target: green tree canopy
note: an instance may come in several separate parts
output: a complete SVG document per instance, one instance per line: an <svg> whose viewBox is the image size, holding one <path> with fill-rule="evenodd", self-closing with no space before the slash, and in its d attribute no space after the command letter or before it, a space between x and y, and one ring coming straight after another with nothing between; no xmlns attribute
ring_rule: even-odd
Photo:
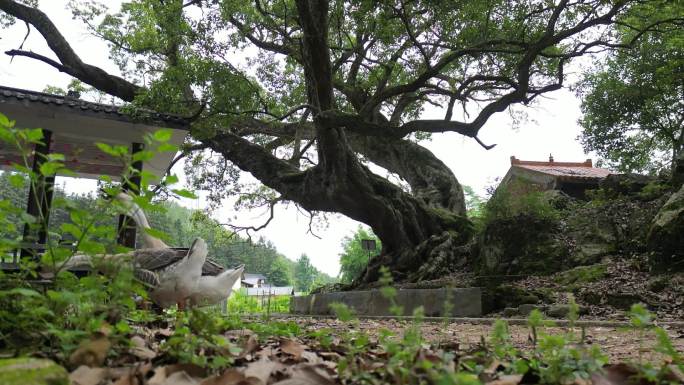
<svg viewBox="0 0 684 385"><path fill-rule="evenodd" d="M319 273L317 269L312 265L309 258L306 254L302 254L295 264L294 271L295 280L296 284L296 290L304 292L310 291Z"/></svg>
<svg viewBox="0 0 684 385"><path fill-rule="evenodd" d="M268 269L265 274L269 283L275 286L291 286L293 283L293 262L278 254L275 259L272 260Z"/></svg>
<svg viewBox="0 0 684 385"><path fill-rule="evenodd" d="M369 260L378 255L382 247L380 239L372 233L372 231L359 226L354 234L350 237L345 237L342 242L343 252L340 256L340 271L339 278L342 283L349 283L362 276L368 264ZM364 250L362 246L362 240L375 240L376 244L376 250Z"/></svg>
<svg viewBox="0 0 684 385"><path fill-rule="evenodd" d="M684 147L684 2L673 1L663 5L656 3L636 7L623 18L629 26L638 20L640 24L656 22L659 18L680 17L677 25L659 27L640 36L639 31L627 26L616 29L623 44L634 48L629 50L620 49L610 53L605 59L597 61L592 71L586 73L578 93L583 99L581 107L583 114L580 123L583 128L581 139L586 151L595 151L617 169L624 172L637 171L655 171L668 166Z"/></svg>

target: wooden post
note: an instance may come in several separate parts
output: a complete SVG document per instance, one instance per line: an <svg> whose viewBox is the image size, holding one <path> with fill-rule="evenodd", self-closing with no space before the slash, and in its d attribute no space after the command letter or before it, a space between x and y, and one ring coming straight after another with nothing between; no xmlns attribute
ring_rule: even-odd
<svg viewBox="0 0 684 385"><path fill-rule="evenodd" d="M27 206L27 213L39 220L37 236L32 230L30 224L26 223L23 230L23 243L28 244L41 245L45 245L47 238L47 230L52 200L55 176L54 175L44 176L40 173L40 168L50 151L52 132L48 130L43 129L43 143L35 145L32 170L37 176L36 182L30 180L30 185ZM41 246L24 246L21 251L21 257L35 256Z"/></svg>
<svg viewBox="0 0 684 385"><path fill-rule="evenodd" d="M118 243L129 248L135 248L136 242L136 227L133 219L123 214L119 216L118 231ZM137 172L136 174L129 177L128 182L123 185L123 190L130 193L138 195L140 194L141 180L140 172L142 171L143 163L142 161L133 162L132 166ZM132 143L131 152L133 154L143 150L144 145L140 143Z"/></svg>

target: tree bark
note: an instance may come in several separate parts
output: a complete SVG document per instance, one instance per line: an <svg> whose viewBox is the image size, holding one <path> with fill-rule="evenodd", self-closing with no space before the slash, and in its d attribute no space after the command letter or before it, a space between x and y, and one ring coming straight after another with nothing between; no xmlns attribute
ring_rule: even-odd
<svg viewBox="0 0 684 385"><path fill-rule="evenodd" d="M403 139L383 139L372 137L354 136L351 141L355 150L364 155L372 162L392 172L397 174L408 182L411 188L412 195L421 200L431 207L445 210L458 215L465 215L465 206L463 189L451 170L429 150L419 144Z"/></svg>

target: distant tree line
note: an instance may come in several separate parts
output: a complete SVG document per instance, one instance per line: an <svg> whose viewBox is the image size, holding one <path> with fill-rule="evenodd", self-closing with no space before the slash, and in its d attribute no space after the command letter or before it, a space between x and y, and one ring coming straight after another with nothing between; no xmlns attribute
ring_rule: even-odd
<svg viewBox="0 0 684 385"><path fill-rule="evenodd" d="M315 268L311 263L309 257L303 254L297 261L292 261L280 253L270 241L260 238L254 242L235 234L201 211L191 210L171 201L160 203L160 210L147 211L146 214L152 228L162 231L168 236L165 240L171 247L188 247L197 236L206 240L209 246L209 256L215 261L228 268L245 263L246 272L264 274L270 284L278 286L295 286L296 291L310 291L314 286L332 282L333 278ZM66 192L58 183L55 189L53 200L65 200L76 207L90 210L101 211L101 221L98 225L111 225L113 238L119 216L109 211L96 204L97 198L94 194L75 194ZM25 207L28 193L28 181L25 177L20 186L15 177L13 182L8 172L0 172L0 200L17 207ZM50 229L55 230L69 221L68 212L57 205L50 215ZM15 239L21 236L22 227L18 225L16 229L0 228L0 238ZM17 216L9 219L19 225L21 218Z"/></svg>

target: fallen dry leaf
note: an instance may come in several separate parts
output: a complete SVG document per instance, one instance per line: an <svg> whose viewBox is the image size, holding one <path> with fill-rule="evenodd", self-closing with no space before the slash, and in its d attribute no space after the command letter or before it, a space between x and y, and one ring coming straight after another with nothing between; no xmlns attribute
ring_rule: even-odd
<svg viewBox="0 0 684 385"><path fill-rule="evenodd" d="M649 383L644 380L638 381L635 380L638 373L636 369L628 364L621 363L619 364L609 365L604 367L603 373L592 373L591 380L593 385L645 385Z"/></svg>
<svg viewBox="0 0 684 385"><path fill-rule="evenodd" d="M147 381L147 385L162 385L166 379L167 377L166 371L166 367L158 367L154 369L153 374Z"/></svg>
<svg viewBox="0 0 684 385"><path fill-rule="evenodd" d="M324 361L322 357L315 353L310 351L302 351L301 358L311 364L318 364L323 362Z"/></svg>
<svg viewBox="0 0 684 385"><path fill-rule="evenodd" d="M197 385L200 380L191 376L185 371L178 371L171 374L167 377L163 383L163 385Z"/></svg>
<svg viewBox="0 0 684 385"><path fill-rule="evenodd" d="M289 339L284 338L280 340L280 347L281 351L285 353L293 356L297 360L301 360L302 354L305 350L306 346L296 341Z"/></svg>
<svg viewBox="0 0 684 385"><path fill-rule="evenodd" d="M85 365L81 365L74 371L68 376L72 385L97 385L108 377L108 369L104 368L92 368Z"/></svg>
<svg viewBox="0 0 684 385"><path fill-rule="evenodd" d="M683 372L675 365L668 365L668 369L670 373L670 374L675 380L681 382L679 383L684 383L684 372Z"/></svg>
<svg viewBox="0 0 684 385"><path fill-rule="evenodd" d="M170 337L172 334L173 336L173 330L170 328L166 328L164 329L158 329L154 331L155 336Z"/></svg>
<svg viewBox="0 0 684 385"><path fill-rule="evenodd" d="M301 365L296 367L292 371L291 378L277 382L273 385L333 385L336 383L325 367L321 365Z"/></svg>
<svg viewBox="0 0 684 385"><path fill-rule="evenodd" d="M167 366L156 368L153 376L147 381L147 385L195 385L199 383L201 379L205 374L205 370L195 365L187 364L176 364Z"/></svg>
<svg viewBox="0 0 684 385"><path fill-rule="evenodd" d="M263 385L268 384L268 381L272 373L282 368L283 366L282 364L272 361L267 358L263 358L259 360L249 363L246 368L244 372L245 377L248 378L252 377L259 380Z"/></svg>
<svg viewBox="0 0 684 385"><path fill-rule="evenodd" d="M199 385L239 385L247 384L247 381L243 373L236 369L229 369L219 376L214 376L206 379L202 381Z"/></svg>
<svg viewBox="0 0 684 385"><path fill-rule="evenodd" d="M146 341L140 336L136 335L131 338L131 342L133 346L130 350L130 353L136 357L143 360L150 360L156 357L157 353L153 350L147 347Z"/></svg>
<svg viewBox="0 0 684 385"><path fill-rule="evenodd" d="M259 347L259 344L257 339L255 335L254 334L250 334L245 341L244 345L242 346L242 350L239 355L241 358L256 351Z"/></svg>
<svg viewBox="0 0 684 385"><path fill-rule="evenodd" d="M111 384L114 385L140 385L140 384L139 380L135 377L130 376L126 376L120 378Z"/></svg>
<svg viewBox="0 0 684 385"><path fill-rule="evenodd" d="M169 376L174 373L178 372L183 371L193 377L197 377L201 378L206 377L207 373L206 369L203 368L197 365L191 364L172 364L174 365L169 365L165 367L166 375Z"/></svg>
<svg viewBox="0 0 684 385"><path fill-rule="evenodd" d="M498 379L491 381L487 382L486 385L518 385L522 381L523 375L516 374L514 375L503 375L498 378Z"/></svg>
<svg viewBox="0 0 684 385"><path fill-rule="evenodd" d="M142 337L138 335L134 335L136 336L131 337L131 344L136 347L145 347L146 345L145 339Z"/></svg>
<svg viewBox="0 0 684 385"><path fill-rule="evenodd" d="M111 343L106 335L102 333L97 333L93 338L82 341L78 348L69 356L69 364L73 367L78 367L82 365L93 367L98 367L103 365L111 346Z"/></svg>

